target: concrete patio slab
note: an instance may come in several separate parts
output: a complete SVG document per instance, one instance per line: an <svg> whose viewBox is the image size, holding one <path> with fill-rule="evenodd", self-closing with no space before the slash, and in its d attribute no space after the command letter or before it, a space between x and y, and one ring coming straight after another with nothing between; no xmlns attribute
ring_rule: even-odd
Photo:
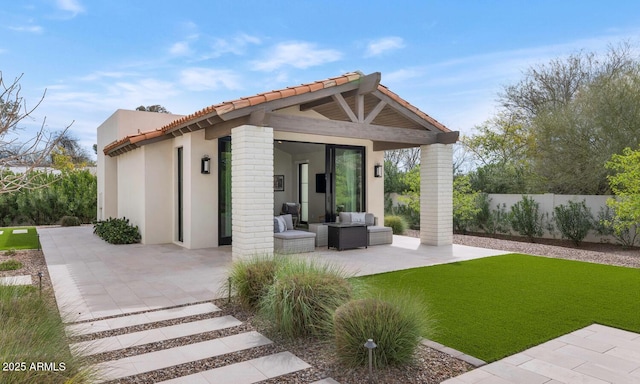
<svg viewBox="0 0 640 384"><path fill-rule="evenodd" d="M68 322L86 320L200 302L222 297L228 268L231 264L231 246L194 250L188 250L174 244L152 245L110 245L93 234L91 226L76 227L43 227L38 230L60 311ZM341 251L317 248L315 252L298 256L335 262L356 275L364 275L467 260L508 253L508 252L457 245L439 247L422 245L419 239L401 236L394 236L393 244Z"/></svg>

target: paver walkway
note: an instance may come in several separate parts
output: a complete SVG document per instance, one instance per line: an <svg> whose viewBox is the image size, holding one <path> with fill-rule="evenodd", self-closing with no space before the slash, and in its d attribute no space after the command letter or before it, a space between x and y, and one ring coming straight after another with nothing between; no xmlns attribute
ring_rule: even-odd
<svg viewBox="0 0 640 384"><path fill-rule="evenodd" d="M67 333L73 335L89 335L107 330L113 330L126 333L71 344L72 349L87 356L160 342L176 342L175 346L164 347L148 352L139 353L111 360L102 358L100 362L93 365L93 371L97 373L97 382L100 383L135 376L157 370L170 368L265 345L273 342L256 331L241 332L214 339L180 345L180 339L191 336L239 326L243 323L232 316L215 316L219 309L211 303L205 303L138 314L124 315L119 317L67 325ZM168 383L212 383L231 382L235 384L250 384L311 367L309 365L289 352L280 352L217 368L195 373L169 380ZM190 321L189 317L196 315L214 315L214 317ZM181 320L179 324L162 326L162 320ZM140 331L128 331L131 327L141 325L151 328Z"/></svg>
<svg viewBox="0 0 640 384"><path fill-rule="evenodd" d="M604 384L609 383L632 384L640 384L640 334L596 324L594 324L493 363L484 366L462 375L445 381L444 384L485 384L489 383L502 384L526 384L583 383Z"/></svg>

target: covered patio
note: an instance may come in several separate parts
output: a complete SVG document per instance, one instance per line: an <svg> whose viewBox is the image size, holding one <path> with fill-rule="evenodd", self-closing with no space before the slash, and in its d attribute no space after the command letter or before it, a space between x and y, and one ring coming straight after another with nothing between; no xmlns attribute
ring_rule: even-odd
<svg viewBox="0 0 640 384"><path fill-rule="evenodd" d="M191 250L173 244L153 245L111 245L92 234L92 226L56 228L37 228L60 310L67 321L79 321L200 302L223 297L228 267L232 264L232 254L230 246ZM508 253L503 251L457 245L431 246L421 244L419 239L395 235L393 244L338 252L318 247L314 253L293 256L309 258L336 263L355 275L366 275L405 269L460 261Z"/></svg>

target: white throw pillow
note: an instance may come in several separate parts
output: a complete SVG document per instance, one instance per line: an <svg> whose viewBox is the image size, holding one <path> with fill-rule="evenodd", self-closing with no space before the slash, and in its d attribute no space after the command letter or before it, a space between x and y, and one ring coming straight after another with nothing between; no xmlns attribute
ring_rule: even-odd
<svg viewBox="0 0 640 384"><path fill-rule="evenodd" d="M287 230L286 222L285 221L283 217L279 216L276 217L276 218L278 222L278 227L279 225L278 231L279 233L284 232Z"/></svg>
<svg viewBox="0 0 640 384"><path fill-rule="evenodd" d="M351 213L351 222L353 223L364 224L365 222L365 213L357 213L353 212L355 213Z"/></svg>

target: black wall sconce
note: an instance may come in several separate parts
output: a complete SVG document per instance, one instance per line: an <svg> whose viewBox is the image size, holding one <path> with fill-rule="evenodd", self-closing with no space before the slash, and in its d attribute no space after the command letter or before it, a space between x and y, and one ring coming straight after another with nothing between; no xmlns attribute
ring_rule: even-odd
<svg viewBox="0 0 640 384"><path fill-rule="evenodd" d="M202 157L201 162L201 174L210 174L211 168L211 160L209 156L206 155Z"/></svg>
<svg viewBox="0 0 640 384"><path fill-rule="evenodd" d="M378 164L374 166L374 176L377 178L381 178L383 175L383 169L382 165Z"/></svg>

